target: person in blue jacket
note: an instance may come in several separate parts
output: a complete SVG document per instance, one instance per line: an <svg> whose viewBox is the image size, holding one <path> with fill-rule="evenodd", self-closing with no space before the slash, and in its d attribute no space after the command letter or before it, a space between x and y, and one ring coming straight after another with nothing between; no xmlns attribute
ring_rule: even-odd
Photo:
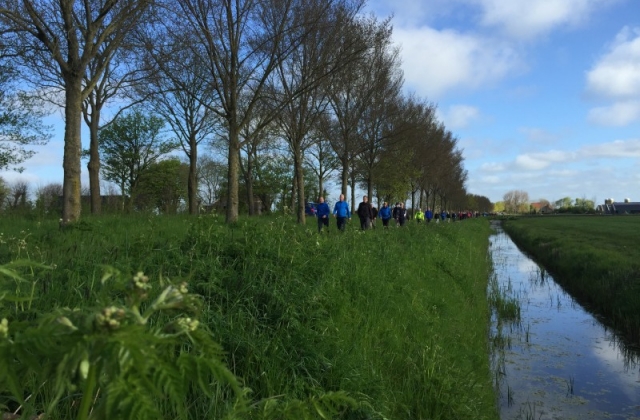
<svg viewBox="0 0 640 420"><path fill-rule="evenodd" d="M316 208L316 214L318 226L318 232L321 233L323 226L326 226L328 231L329 223L329 219L331 211L328 205L324 200L324 197L319 197L319 202Z"/></svg>
<svg viewBox="0 0 640 420"><path fill-rule="evenodd" d="M431 209L430 208L427 208L426 212L425 210L425 218L427 222L429 224L433 217L433 213Z"/></svg>
<svg viewBox="0 0 640 420"><path fill-rule="evenodd" d="M339 201L335 203L333 213L334 217L336 217L337 221L337 226L339 230L344 231L346 227L346 221L351 218L351 215L348 204L345 200L344 194L340 194Z"/></svg>
<svg viewBox="0 0 640 420"><path fill-rule="evenodd" d="M378 213L378 217L382 220L383 226L388 228L389 222L392 216L390 207L389 207L387 202L384 202Z"/></svg>

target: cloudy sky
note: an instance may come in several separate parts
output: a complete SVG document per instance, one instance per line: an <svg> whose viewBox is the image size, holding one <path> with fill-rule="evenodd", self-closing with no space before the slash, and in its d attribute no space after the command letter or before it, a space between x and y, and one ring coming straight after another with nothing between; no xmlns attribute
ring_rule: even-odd
<svg viewBox="0 0 640 420"><path fill-rule="evenodd" d="M401 48L407 93L416 93L437 105L439 117L458 139L465 158L469 192L486 196L494 202L500 201L507 191L517 189L527 191L532 202L542 198L552 201L565 197L594 199L598 204L606 198L640 200L640 0L369 0L368 11L383 18L393 14L394 40ZM36 185L62 181L62 132L59 128L49 145L25 164L26 170L21 174L6 171L0 175L9 182L21 179ZM52 116L48 120L60 127L60 116Z"/></svg>
<svg viewBox="0 0 640 420"><path fill-rule="evenodd" d="M369 0L368 9L380 17L393 15L394 39L401 47L406 88L437 104L439 117L459 140L469 175L468 190L472 193L487 196L494 202L501 201L505 192L514 189L527 191L532 201L543 198L553 201L565 197L595 199L597 204L607 198L640 200L640 0L410 0L401 2L394 0Z"/></svg>

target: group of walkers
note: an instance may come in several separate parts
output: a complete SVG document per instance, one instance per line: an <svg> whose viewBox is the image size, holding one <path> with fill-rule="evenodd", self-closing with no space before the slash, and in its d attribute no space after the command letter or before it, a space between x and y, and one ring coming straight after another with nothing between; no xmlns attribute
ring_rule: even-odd
<svg viewBox="0 0 640 420"><path fill-rule="evenodd" d="M405 225L408 218L407 211L402 202L396 202L394 207L390 208L388 202L385 201L379 210L370 203L367 196L365 195L356 212L360 221L361 230L366 230L370 228L375 228L376 219L381 219L383 227L388 228L391 220L395 221L396 226L400 227ZM332 212L322 196L320 197L316 209L316 214L318 225L318 232L321 232L324 227L329 228L329 220L332 213L336 220L337 226L340 231L345 231L347 221L351 219L351 214L348 203L345 200L344 194L340 194L339 199L335 204ZM455 220L473 216L472 212L449 213L443 210L439 213L435 213L428 207L424 212L420 208L415 212L414 219L419 223L425 222L430 223L433 219L437 223L441 221Z"/></svg>

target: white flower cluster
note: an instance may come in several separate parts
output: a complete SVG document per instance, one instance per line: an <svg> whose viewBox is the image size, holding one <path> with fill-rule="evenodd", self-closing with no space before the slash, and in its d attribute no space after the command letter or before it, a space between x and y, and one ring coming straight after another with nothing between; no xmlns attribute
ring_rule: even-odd
<svg viewBox="0 0 640 420"><path fill-rule="evenodd" d="M125 317L125 312L123 309L113 306L105 308L96 317L96 322L98 326L105 327L113 330L119 328L121 324L121 320Z"/></svg>

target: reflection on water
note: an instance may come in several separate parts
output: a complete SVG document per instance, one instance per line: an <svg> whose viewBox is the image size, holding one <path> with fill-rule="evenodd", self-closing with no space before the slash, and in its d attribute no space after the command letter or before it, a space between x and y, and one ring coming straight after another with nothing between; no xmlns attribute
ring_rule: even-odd
<svg viewBox="0 0 640 420"><path fill-rule="evenodd" d="M640 419L640 360L638 356L621 345L615 335L565 293L546 272L520 251L499 226L494 226L497 233L491 237L490 252L493 260L495 276L501 290L510 297L518 299L521 309L521 320L516 323L502 323L493 318L491 332L494 345L492 360L495 373L495 385L498 390L501 419Z"/></svg>

